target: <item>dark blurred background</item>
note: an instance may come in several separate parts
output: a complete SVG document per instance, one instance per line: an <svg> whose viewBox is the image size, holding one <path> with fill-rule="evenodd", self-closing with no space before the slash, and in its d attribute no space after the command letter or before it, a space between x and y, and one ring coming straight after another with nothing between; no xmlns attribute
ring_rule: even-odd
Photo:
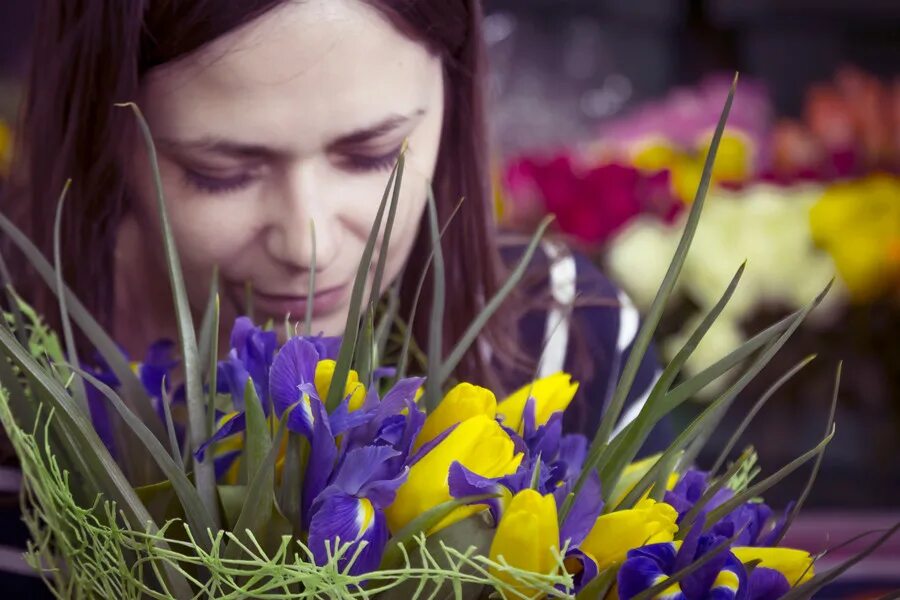
<svg viewBox="0 0 900 600"><path fill-rule="evenodd" d="M602 129L679 90L694 90L708 75L740 72L743 79L764 90L767 123L788 119L806 142L805 121L818 114L809 91L832 82L848 67L884 92L884 130L892 149L883 153L884 160L866 162L857 148L815 150L845 166L848 151L852 166L824 173L803 171L804 184L828 191L836 184L865 181L874 174L889 178L875 221L889 224L884 235L895 267L900 264L900 196L895 195L900 138L900 0L485 0L487 39L491 64L492 131L499 182L510 164L525 157L531 166L542 164L535 157L578 154L585 145L604 144ZM802 329L752 387L740 396L722 431L735 426L769 384L806 355L817 352L819 359L773 398L743 438L756 444L764 472L770 473L815 445L822 434L837 361L845 361L837 431L802 519L794 529L794 542L810 549L826 549L860 531L882 528L900 518L900 268L883 276L897 279L862 301L848 291L824 325ZM20 96L29 34L37 1L0 0L0 124L11 130ZM899 539L849 573L845 584L820 597L875 597L900 583L900 543ZM789 306L765 303L739 322L743 331L754 332L784 315ZM781 508L801 493L808 471L803 469L768 493L769 503ZM612 230L607 238L581 246L603 265L619 239ZM772 179L772 164L738 180L736 190L755 190L755 182ZM667 316L662 333L678 330L692 301L686 300ZM837 103L845 113L869 96L844 96ZM790 185L778 188L779 199L799 193L789 172ZM678 416L685 421L704 407L699 400ZM0 173L4 158L4 133L0 129ZM724 433L712 439L713 450L728 438ZM701 466L715 459L712 451L700 457ZM506 211L517 202L507 190ZM539 211L554 212L543 197ZM774 143L767 128L764 145ZM851 194L846 202L860 204ZM760 236L760 247L771 242Z"/></svg>

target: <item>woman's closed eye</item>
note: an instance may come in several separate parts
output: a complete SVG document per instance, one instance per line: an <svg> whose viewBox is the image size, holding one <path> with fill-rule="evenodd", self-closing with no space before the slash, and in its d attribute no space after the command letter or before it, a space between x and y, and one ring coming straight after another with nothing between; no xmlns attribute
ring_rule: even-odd
<svg viewBox="0 0 900 600"><path fill-rule="evenodd" d="M338 166L350 172L359 173L383 171L389 170L395 165L401 150L401 146L397 146L386 153L349 153L335 160Z"/></svg>
<svg viewBox="0 0 900 600"><path fill-rule="evenodd" d="M249 186L256 180L256 176L253 172L247 171L243 171L226 174L212 174L188 168L184 168L185 179L188 184L201 192L214 194L216 193L223 194L241 190Z"/></svg>

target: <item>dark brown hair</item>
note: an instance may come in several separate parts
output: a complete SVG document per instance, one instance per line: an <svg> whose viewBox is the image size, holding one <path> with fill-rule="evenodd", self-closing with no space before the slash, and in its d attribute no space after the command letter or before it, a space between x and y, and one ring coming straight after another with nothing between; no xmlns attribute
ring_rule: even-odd
<svg viewBox="0 0 900 600"><path fill-rule="evenodd" d="M128 208L121 162L116 157L133 126L131 113L114 107L114 103L135 100L142 76L153 67L174 61L281 4L284 0L42 0L38 15L30 75L19 139L25 141L14 167L13 192L3 208L47 256L52 256L52 217L65 179L74 180L66 202L62 238L62 269L65 280L103 325L110 326L113 298L112 256L118 222ZM449 226L443 241L448 289L444 337L448 345L457 340L499 284L503 269L496 244L487 163L483 100L482 13L479 0L363 0L383 13L398 29L442 58L445 73L446 109L434 181L440 222L446 222L460 198L465 204ZM53 323L56 305L50 293L20 262L13 264L16 287ZM483 338L499 357L516 355L514 311L503 311L484 331ZM410 296L431 247L427 228L421 228L401 285L401 314L409 314ZM461 363L457 376L497 386L484 357L473 349ZM417 339L424 342L431 300L427 284L414 327Z"/></svg>

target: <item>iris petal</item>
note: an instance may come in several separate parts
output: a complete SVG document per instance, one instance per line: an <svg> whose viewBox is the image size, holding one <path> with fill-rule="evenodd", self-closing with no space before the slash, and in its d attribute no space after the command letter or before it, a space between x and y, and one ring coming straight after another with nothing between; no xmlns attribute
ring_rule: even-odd
<svg viewBox="0 0 900 600"><path fill-rule="evenodd" d="M198 460L202 461L208 448L212 445L232 435L242 432L246 430L246 420L245 413L241 412L234 412L227 415L221 421L219 427L212 437L201 445L195 452L195 456Z"/></svg>
<svg viewBox="0 0 900 600"><path fill-rule="evenodd" d="M309 546L318 565L325 565L329 559L329 551L333 554L337 547L342 547L349 542L354 542L342 556L338 564L343 569L347 569L355 555L355 560L349 568L349 574L358 575L376 569L380 563L382 553L388 538L388 531L383 513L377 509L366 499L343 494L332 494L314 506L315 512L309 527ZM360 544L365 541L365 545L360 551Z"/></svg>
<svg viewBox="0 0 900 600"><path fill-rule="evenodd" d="M510 495L506 489L495 479L484 477L473 472L458 462L453 462L450 467L448 473L448 484L451 496L455 498L487 494L502 494L503 491L507 491L506 497ZM499 523L502 515L503 496L497 498L491 498L477 502L476 504L483 504L487 506L495 523Z"/></svg>
<svg viewBox="0 0 900 600"><path fill-rule="evenodd" d="M269 375L269 387L276 413L280 415L289 407L301 399L300 385L305 384L315 384L315 370L319 357L313 344L302 338L292 338L282 348L274 359Z"/></svg>
<svg viewBox="0 0 900 600"><path fill-rule="evenodd" d="M780 598L790 590L790 584L785 576L776 570L758 566L749 574L749 589L748 600L776 600Z"/></svg>

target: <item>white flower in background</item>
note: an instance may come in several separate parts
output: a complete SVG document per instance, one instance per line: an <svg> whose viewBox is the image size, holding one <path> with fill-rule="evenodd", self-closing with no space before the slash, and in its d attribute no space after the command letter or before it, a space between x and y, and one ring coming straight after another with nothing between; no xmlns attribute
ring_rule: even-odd
<svg viewBox="0 0 900 600"><path fill-rule="evenodd" d="M815 185L784 187L760 184L738 191L715 190L710 193L680 278L677 291L699 307L698 320L718 302L740 265L748 261L743 276L731 300L686 366L688 373L695 373L710 364L712 357L721 357L738 347L745 339L740 324L765 304L794 311L809 303L835 275L836 269L830 255L814 245L809 224L809 210L822 195L822 187ZM646 309L652 301L668 267L688 216L686 211L674 226L668 226L652 218L638 218L614 239L607 253L607 268L610 276L622 286L642 309ZM842 286L836 286L814 314L820 319L827 318L847 296ZM697 324L691 323L672 339L662 343L664 353L671 358Z"/></svg>
<svg viewBox="0 0 900 600"><path fill-rule="evenodd" d="M627 292L638 308L644 311L650 306L663 280L674 253L678 240L675 234L675 229L659 221L656 217L642 216L636 218L615 237L606 254L606 268L608 275ZM675 286L680 286L682 280Z"/></svg>
<svg viewBox="0 0 900 600"><path fill-rule="evenodd" d="M720 317L713 324L691 355L685 364L684 371L689 375L693 375L710 366L734 350L747 340L737 320L726 317ZM673 357L685 344L702 319L702 315L698 315L687 323L681 331L663 342L661 351L668 357ZM702 390L697 396L705 398L722 391L729 382L726 378L720 378Z"/></svg>

